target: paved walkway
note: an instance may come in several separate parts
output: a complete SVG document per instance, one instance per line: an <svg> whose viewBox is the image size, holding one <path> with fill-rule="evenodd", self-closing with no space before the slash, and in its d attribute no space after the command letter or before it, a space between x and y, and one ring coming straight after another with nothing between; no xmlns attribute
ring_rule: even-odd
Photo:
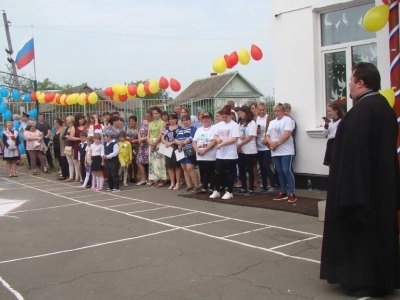
<svg viewBox="0 0 400 300"><path fill-rule="evenodd" d="M118 193L105 193L79 189L77 184L69 184L49 179L25 175L17 178L0 177L1 196L3 203L19 205L0 217L0 299L61 299L65 300L175 299L348 299L338 288L318 279L322 228L323 224L313 217L256 208L234 206L178 197L179 192L145 187L130 186Z"/></svg>

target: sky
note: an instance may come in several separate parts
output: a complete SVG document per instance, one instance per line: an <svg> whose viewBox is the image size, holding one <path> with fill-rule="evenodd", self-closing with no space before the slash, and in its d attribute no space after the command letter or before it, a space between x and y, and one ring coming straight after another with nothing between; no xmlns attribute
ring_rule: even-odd
<svg viewBox="0 0 400 300"><path fill-rule="evenodd" d="M61 85L67 84L78 85L86 81L90 87L104 88L119 83L164 77L175 78L181 83L182 91L196 79L208 77L212 71L212 62L216 58L244 48L249 50L253 43L263 50L264 56L261 61L252 61L246 66L238 65L232 69L238 71L266 95L273 95L272 56L272 39L271 26L272 16L270 0L251 0L247 2L238 0L171 0L167 1L155 0L140 1L134 0L38 0L34 1L18 0L3 0L0 4L0 10L5 10L11 25L10 30L14 51L18 51L22 42L31 32L32 24L34 30L37 80L47 78ZM2 20L0 26L0 49L4 49L8 46ZM5 51L0 50L0 71L6 71L7 55ZM33 76L33 63L18 72ZM169 90L171 96L179 95Z"/></svg>

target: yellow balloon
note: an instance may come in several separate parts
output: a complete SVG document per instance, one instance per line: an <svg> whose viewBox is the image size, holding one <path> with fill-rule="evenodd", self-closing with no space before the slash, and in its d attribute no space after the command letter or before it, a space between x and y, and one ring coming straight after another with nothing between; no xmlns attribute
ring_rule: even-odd
<svg viewBox="0 0 400 300"><path fill-rule="evenodd" d="M38 99L38 103L41 104L42 104L46 103L45 98L45 93L41 92L40 92L37 98Z"/></svg>
<svg viewBox="0 0 400 300"><path fill-rule="evenodd" d="M115 94L113 96L113 101L116 103L122 103L119 98L119 95Z"/></svg>
<svg viewBox="0 0 400 300"><path fill-rule="evenodd" d="M363 21L363 26L367 31L371 32L375 32L379 31L384 28L386 24L388 21L390 9L388 5L382 4L384 5L379 5L372 8L365 14Z"/></svg>
<svg viewBox="0 0 400 300"><path fill-rule="evenodd" d="M119 86L118 84L117 90L117 94L122 95L123 95L127 94L128 90L128 87L125 85L120 84Z"/></svg>
<svg viewBox="0 0 400 300"><path fill-rule="evenodd" d="M240 49L239 54L238 52L239 62L243 65L247 65L250 61L251 58L249 53L245 48L241 48L243 49Z"/></svg>
<svg viewBox="0 0 400 300"><path fill-rule="evenodd" d="M144 84L142 83L140 83L137 87L137 95L142 98L146 96L146 92L144 88Z"/></svg>
<svg viewBox="0 0 400 300"><path fill-rule="evenodd" d="M128 100L132 100L136 98L136 95L130 95L128 92L127 97L128 95Z"/></svg>
<svg viewBox="0 0 400 300"><path fill-rule="evenodd" d="M393 107L395 103L395 94L394 90L390 88L391 89L385 89L380 91L380 94L384 96L387 100L390 106Z"/></svg>
<svg viewBox="0 0 400 300"><path fill-rule="evenodd" d="M60 105L65 105L66 104L65 101L67 96L68 95L64 94L60 97Z"/></svg>
<svg viewBox="0 0 400 300"><path fill-rule="evenodd" d="M38 100L41 93L40 91L36 91L35 95L36 93L36 97Z"/></svg>
<svg viewBox="0 0 400 300"><path fill-rule="evenodd" d="M79 105L83 105L82 106L86 104L86 99L85 101L86 95L85 93L81 93L80 95L79 93L78 100L79 101L77 101Z"/></svg>
<svg viewBox="0 0 400 300"><path fill-rule="evenodd" d="M154 94L158 92L159 90L159 84L158 80L154 79L150 82L149 87L149 89L152 94Z"/></svg>
<svg viewBox="0 0 400 300"><path fill-rule="evenodd" d="M91 104L96 104L98 100L98 96L96 92L93 92L89 94L88 98L88 102Z"/></svg>
<svg viewBox="0 0 400 300"><path fill-rule="evenodd" d="M112 90L114 94L118 94L119 84L115 84L112 86Z"/></svg>
<svg viewBox="0 0 400 300"><path fill-rule="evenodd" d="M217 73L224 73L226 71L227 67L225 59L222 57L218 57L220 58L215 59L213 63L213 70Z"/></svg>
<svg viewBox="0 0 400 300"><path fill-rule="evenodd" d="M69 95L66 100L66 104L69 105L74 105L78 103L78 98L79 94L75 93L70 95Z"/></svg>

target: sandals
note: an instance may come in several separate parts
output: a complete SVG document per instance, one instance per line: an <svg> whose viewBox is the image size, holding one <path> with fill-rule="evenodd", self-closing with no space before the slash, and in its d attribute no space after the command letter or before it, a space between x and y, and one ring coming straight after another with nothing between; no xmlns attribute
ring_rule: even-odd
<svg viewBox="0 0 400 300"><path fill-rule="evenodd" d="M169 190L173 190L175 186L175 185L173 182L168 189Z"/></svg>
<svg viewBox="0 0 400 300"><path fill-rule="evenodd" d="M149 182L145 185L149 186L153 186L154 183L153 182Z"/></svg>
<svg viewBox="0 0 400 300"><path fill-rule="evenodd" d="M158 183L155 187L158 188L162 187L166 184L163 182Z"/></svg>
<svg viewBox="0 0 400 300"><path fill-rule="evenodd" d="M178 182L173 189L174 190L179 190L181 186L180 182L179 184Z"/></svg>

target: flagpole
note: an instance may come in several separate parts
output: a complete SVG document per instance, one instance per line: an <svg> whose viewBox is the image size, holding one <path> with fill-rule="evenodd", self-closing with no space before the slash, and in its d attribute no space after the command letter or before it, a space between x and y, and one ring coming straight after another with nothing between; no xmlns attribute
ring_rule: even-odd
<svg viewBox="0 0 400 300"><path fill-rule="evenodd" d="M33 67L34 65L34 92L36 93L38 89L37 79L36 70L36 54L34 51ZM39 109L39 103L40 102L36 101L35 107L37 111L36 117L36 121L38 121ZM34 43L34 34L33 25L31 25L32 31L32 35L33 41Z"/></svg>

